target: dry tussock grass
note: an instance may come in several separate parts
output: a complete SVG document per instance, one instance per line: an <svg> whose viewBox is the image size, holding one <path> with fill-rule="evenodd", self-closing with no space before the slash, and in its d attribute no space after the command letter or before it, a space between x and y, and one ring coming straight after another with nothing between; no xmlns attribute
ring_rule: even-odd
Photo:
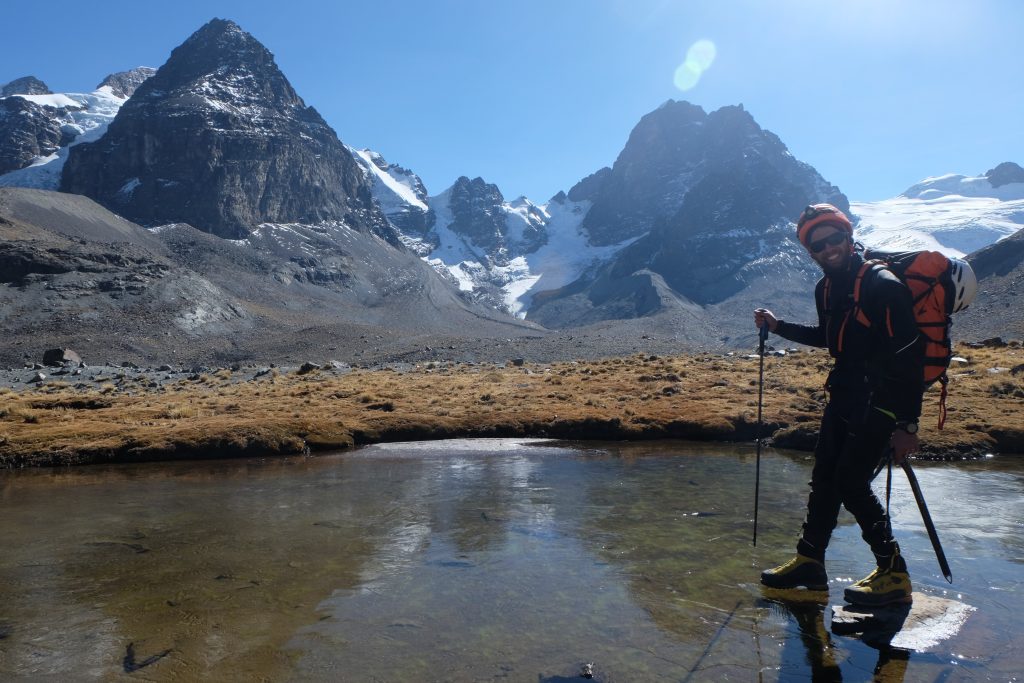
<svg viewBox="0 0 1024 683"><path fill-rule="evenodd" d="M231 374L222 372L161 387L103 385L98 391L82 392L67 386L45 386L17 393L0 392L0 466L13 466L310 452L378 441L469 436L545 436L580 439L623 439L680 438L715 440L752 440L757 424L757 358L694 355L673 357L645 356L517 367L441 366L430 364L408 372L357 370L345 375L273 373L249 382L231 383ZM936 431L938 388L927 392L922 423L926 454L935 456L1024 451L1024 354L1019 347L996 349L959 347L957 353L968 360L950 369L949 419L943 432ZM825 395L822 386L830 360L825 352L813 351L765 360L764 435L774 434L779 446L811 448Z"/></svg>

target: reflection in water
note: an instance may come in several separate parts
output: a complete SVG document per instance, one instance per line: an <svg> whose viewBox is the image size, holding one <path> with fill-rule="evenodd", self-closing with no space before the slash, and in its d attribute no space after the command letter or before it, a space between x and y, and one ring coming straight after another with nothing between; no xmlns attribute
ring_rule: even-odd
<svg viewBox="0 0 1024 683"><path fill-rule="evenodd" d="M824 682L843 681L842 674L837 657L837 650L825 625L825 612L827 608L827 596L823 593L808 593L806 599L780 597L787 591L774 591L770 589L761 589L766 597L758 603L797 626L798 638L789 638L784 641L781 666L784 671L802 670L809 666L812 680Z"/></svg>
<svg viewBox="0 0 1024 683"><path fill-rule="evenodd" d="M962 600L977 607L961 632L924 653L870 647L859 639L831 634L827 605L761 593L759 571L790 551L802 511L793 507L794 493L808 478L809 460L776 452L763 456L758 548L750 547L754 453L715 446L677 443L617 444L579 448L551 444L480 440L380 446L331 457L164 464L3 473L0 489L0 678L114 678L132 673L153 680L575 680L591 662L595 680L914 680L1007 679L1024 666L1020 621L1024 467L1009 460L916 468L958 580L953 593L940 576L905 480L893 487L893 513L918 591ZM846 578L863 574L871 558L857 555L856 528L844 515L828 566L836 599Z"/></svg>
<svg viewBox="0 0 1024 683"><path fill-rule="evenodd" d="M784 642L781 667L782 672L806 672L809 667L810 680L823 683L836 683L844 680L840 663L845 656L835 642L825 623L825 616L828 605L825 595L809 593L804 599L790 595L794 591L779 591L762 588L765 597L759 604L778 614L796 626L798 638L787 638ZM878 656L872 672L873 680L879 683L903 683L911 652L883 644L876 644ZM910 612L910 605L894 608L903 611L903 616Z"/></svg>

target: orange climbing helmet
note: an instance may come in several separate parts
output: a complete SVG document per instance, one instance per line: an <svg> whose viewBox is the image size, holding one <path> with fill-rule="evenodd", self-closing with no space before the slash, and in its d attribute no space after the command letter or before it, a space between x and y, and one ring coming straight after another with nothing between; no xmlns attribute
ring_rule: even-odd
<svg viewBox="0 0 1024 683"><path fill-rule="evenodd" d="M824 224L829 224L846 231L851 237L853 232L853 226L849 218L839 208L827 203L823 203L806 206L797 223L797 235L801 243L806 247L810 235L814 228Z"/></svg>

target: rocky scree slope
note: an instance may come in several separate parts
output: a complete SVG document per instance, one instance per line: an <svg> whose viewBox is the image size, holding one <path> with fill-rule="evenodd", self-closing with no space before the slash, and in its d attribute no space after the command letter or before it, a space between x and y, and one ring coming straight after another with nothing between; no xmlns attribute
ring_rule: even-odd
<svg viewBox="0 0 1024 683"><path fill-rule="evenodd" d="M177 266L157 236L109 212L84 197L30 189L0 188L0 330L5 340L0 356L0 362L14 364L26 358L38 360L42 347L72 347L90 353L93 361L119 351L137 356L159 346L166 346L169 354L175 342L183 346L193 333L219 334L252 327L252 318L235 300L199 274Z"/></svg>
<svg viewBox="0 0 1024 683"><path fill-rule="evenodd" d="M400 349L435 358L443 339L444 346L541 336L536 328L467 303L410 251L394 247L379 238L348 230L348 243L308 226L263 225L253 232L252 243L229 241L179 223L148 230L129 222L82 196L20 188L0 188L0 337L0 365L13 366L40 359L45 348L74 348L90 363L127 361L152 365L324 359L364 362L391 356ZM294 258L288 238L305 247L324 243L308 261Z"/></svg>
<svg viewBox="0 0 1024 683"><path fill-rule="evenodd" d="M974 339L1001 337L1008 339L1024 340L1024 228L1011 236L971 254L967 258L979 280L979 292L975 301L963 312L954 316L954 329L962 333L958 336Z"/></svg>

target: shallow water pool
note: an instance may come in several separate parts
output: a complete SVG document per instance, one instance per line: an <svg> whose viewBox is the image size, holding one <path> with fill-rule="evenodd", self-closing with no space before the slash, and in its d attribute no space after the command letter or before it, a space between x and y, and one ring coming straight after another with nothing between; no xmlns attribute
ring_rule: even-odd
<svg viewBox="0 0 1024 683"><path fill-rule="evenodd" d="M871 556L852 519L844 511L828 560L831 604L764 593L757 582L760 570L789 558L801 519L811 463L806 455L768 451L762 457L758 545L752 546L754 449L678 442L579 444L524 440L466 440L384 445L321 457L152 464L1 473L0 481L0 679L411 681L568 681L591 665L595 680L614 681L988 681L1018 680L1024 668L1024 528L1024 463L1011 459L915 466L955 577L951 587L942 577L904 476L894 471L892 518L918 593L952 599L974 608L961 627L912 652L830 633L831 605L841 604L843 586L871 570Z"/></svg>

